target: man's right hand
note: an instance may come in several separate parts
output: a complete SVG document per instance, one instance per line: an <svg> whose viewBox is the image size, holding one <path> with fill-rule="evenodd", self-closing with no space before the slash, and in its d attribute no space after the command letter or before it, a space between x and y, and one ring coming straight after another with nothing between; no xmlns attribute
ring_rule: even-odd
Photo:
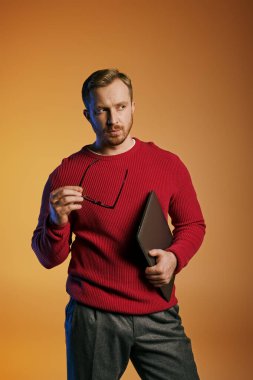
<svg viewBox="0 0 253 380"><path fill-rule="evenodd" d="M49 206L50 204L50 221L55 224L60 225L66 224L68 221L68 217L71 211L81 209L82 207L81 203L83 200L82 194L83 190L80 186L65 186L60 188L56 189L50 193Z"/></svg>

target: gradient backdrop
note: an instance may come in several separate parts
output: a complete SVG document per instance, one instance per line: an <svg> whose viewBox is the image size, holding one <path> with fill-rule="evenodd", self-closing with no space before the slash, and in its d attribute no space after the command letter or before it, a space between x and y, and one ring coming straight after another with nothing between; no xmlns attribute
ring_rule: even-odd
<svg viewBox="0 0 253 380"><path fill-rule="evenodd" d="M30 239L37 222L42 190L49 173L67 156L93 140L94 136L88 123L83 118L80 92L83 81L92 71L107 67L117 67L129 74L133 81L136 106L133 135L145 140L152 140L162 147L178 154L190 170L208 226L205 241L199 252L177 279L177 291L186 332L190 335L202 380L250 380L252 376L252 309L252 218L252 87L252 24L252 1L206 0L199 1L131 0L120 2L115 0L97 1L27 1L1 0L0 34L2 39L1 54L1 240L1 342L0 349L1 365L0 378L7 380L60 380L66 378L64 325L64 308L68 298L65 292L65 284L68 262L49 271L40 265L30 247ZM139 378L130 364L122 379L135 380Z"/></svg>

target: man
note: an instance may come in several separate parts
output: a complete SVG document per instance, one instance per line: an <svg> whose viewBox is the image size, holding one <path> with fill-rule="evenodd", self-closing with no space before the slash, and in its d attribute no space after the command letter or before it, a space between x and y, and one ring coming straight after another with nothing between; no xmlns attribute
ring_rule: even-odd
<svg viewBox="0 0 253 380"><path fill-rule="evenodd" d="M95 71L83 84L82 94L85 107L84 114L95 132L96 138L94 143L83 147L80 151L63 160L61 165L50 175L44 190L39 221L33 236L32 246L41 263L47 268L51 268L63 262L71 252L66 291L70 294L70 300L66 308L66 335L68 380L115 380L121 377L130 358L141 378L147 380L197 380L198 376L189 340L184 333L180 318L174 288L169 302L164 299L158 290L185 266L201 245L205 229L204 221L188 171L177 156L161 149L152 143L145 143L130 135L135 107L131 82L127 76L115 69ZM136 241L136 234L148 193L152 190L156 192L165 215L169 212L174 228L172 245L165 250L155 247L149 254L156 258L156 265L147 268ZM76 239L71 243L72 231Z"/></svg>

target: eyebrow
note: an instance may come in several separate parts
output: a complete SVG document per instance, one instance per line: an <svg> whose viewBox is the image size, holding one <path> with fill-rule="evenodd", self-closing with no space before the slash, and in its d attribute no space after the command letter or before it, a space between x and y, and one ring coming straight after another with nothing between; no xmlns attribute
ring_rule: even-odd
<svg viewBox="0 0 253 380"><path fill-rule="evenodd" d="M128 104L128 101L122 101L120 102L115 104L114 106L117 106L124 105ZM96 106L95 104L95 108L110 108L106 106L101 104L97 104Z"/></svg>

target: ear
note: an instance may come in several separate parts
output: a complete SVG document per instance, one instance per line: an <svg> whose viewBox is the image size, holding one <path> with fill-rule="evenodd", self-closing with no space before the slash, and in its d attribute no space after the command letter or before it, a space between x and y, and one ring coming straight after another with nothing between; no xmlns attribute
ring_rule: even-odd
<svg viewBox="0 0 253 380"><path fill-rule="evenodd" d="M84 115L87 120L90 121L90 117L89 112L87 109L84 109L83 112Z"/></svg>
<svg viewBox="0 0 253 380"><path fill-rule="evenodd" d="M135 103L136 102L132 101L132 110L133 114L135 110Z"/></svg>

